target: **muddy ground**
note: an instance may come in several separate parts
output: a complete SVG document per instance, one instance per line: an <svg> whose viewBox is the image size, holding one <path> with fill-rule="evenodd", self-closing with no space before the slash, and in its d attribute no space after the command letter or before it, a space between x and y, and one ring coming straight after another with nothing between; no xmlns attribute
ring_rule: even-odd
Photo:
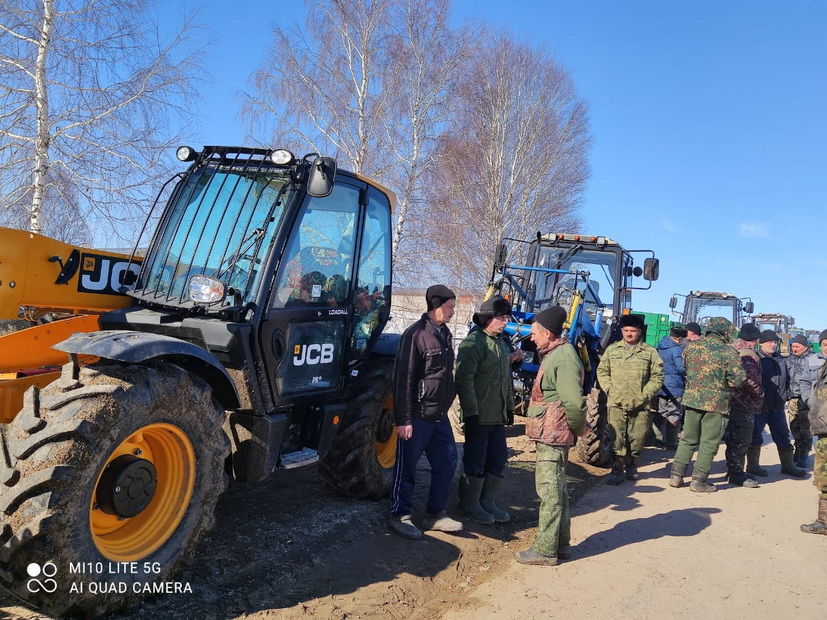
<svg viewBox="0 0 827 620"><path fill-rule="evenodd" d="M388 532L386 525L387 502L358 501L341 497L322 483L313 467L280 473L267 484L253 487L233 483L218 503L216 528L204 539L192 564L177 579L191 584L192 594L171 594L147 600L116 618L197 618L201 619L256 618L433 618L448 610L461 609L471 589L496 575L512 563L512 552L527 546L536 523L538 501L534 490L533 445L524 438L522 424L508 428L510 456L507 487L501 503L512 513L511 524L473 527L460 535L429 532L423 541L406 541ZM569 464L569 490L575 503L606 471L573 462ZM36 618L35 614L0 594L0 618ZM423 506L429 472L425 458L419 463L418 506ZM448 507L454 512L454 499Z"/></svg>

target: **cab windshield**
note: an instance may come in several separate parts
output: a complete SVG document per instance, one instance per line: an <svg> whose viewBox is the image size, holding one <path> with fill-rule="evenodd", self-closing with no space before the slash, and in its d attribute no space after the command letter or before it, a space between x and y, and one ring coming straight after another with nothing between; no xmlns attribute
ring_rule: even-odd
<svg viewBox="0 0 827 620"><path fill-rule="evenodd" d="M729 319L733 324L737 324L737 317L738 303L736 298L724 299L693 298L689 300L685 321L690 322L695 321L702 325L706 324L711 317L723 317Z"/></svg>
<svg viewBox="0 0 827 620"><path fill-rule="evenodd" d="M551 269L560 269L581 274L569 273L564 274L536 272L534 276L535 287L535 302L538 310L556 304L568 307L572 293L575 289L583 294L586 311L595 311L599 304L611 309L614 301L615 279L617 256L616 252L583 249L541 246L536 266Z"/></svg>
<svg viewBox="0 0 827 620"><path fill-rule="evenodd" d="M189 175L173 194L172 201L157 237L158 241L145 261L138 286L133 294L138 297L161 303L189 306L189 281L193 275L205 275L224 282L225 290L233 289L235 299L228 297L222 305L229 305L239 299L243 304L253 299L261 274L261 266L268 247L294 189L285 170L261 165L257 162L248 165L211 163Z"/></svg>

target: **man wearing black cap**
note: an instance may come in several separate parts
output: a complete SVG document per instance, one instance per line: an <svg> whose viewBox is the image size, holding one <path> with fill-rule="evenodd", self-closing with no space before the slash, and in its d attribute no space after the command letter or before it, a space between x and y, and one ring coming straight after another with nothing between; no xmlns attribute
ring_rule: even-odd
<svg viewBox="0 0 827 620"><path fill-rule="evenodd" d="M562 405L567 423L575 437L581 434L585 425L585 400L582 394L583 365L574 347L567 344L567 339L561 337L567 312L560 306L555 306L536 313L531 328L531 338L542 358L541 366L533 385L527 416L535 418L543 414L552 402ZM570 557L570 519L566 475L566 462L570 443L550 445L535 440L536 452L535 479L537 493L541 501L536 536L531 547L515 554L517 561L524 564L553 566Z"/></svg>
<svg viewBox="0 0 827 620"><path fill-rule="evenodd" d="M614 437L613 445L614 457L612 471L606 482L611 485L620 485L625 478L633 481L638 479L637 469L649 422L648 412L651 401L663 385L663 363L656 349L641 340L644 327L643 315L622 315L619 321L622 339L608 346L597 368L597 376L600 388L607 393L608 413L608 422Z"/></svg>
<svg viewBox="0 0 827 620"><path fill-rule="evenodd" d="M503 482L503 477L508 457L505 432L505 426L513 416L514 401L510 362L511 352L501 335L511 313L510 303L501 297L492 297L482 303L479 311L472 316L476 327L470 331L458 348L455 381L465 432L465 442L463 454L463 476L460 480L460 507L466 514L479 523L508 522L511 515L497 506L496 499Z"/></svg>
<svg viewBox="0 0 827 620"><path fill-rule="evenodd" d="M702 329L697 322L690 322L686 324L687 336L686 338L687 342L692 342L698 340L702 338Z"/></svg>
<svg viewBox="0 0 827 620"><path fill-rule="evenodd" d="M752 443L747 454L748 465L747 472L759 476L768 476L767 471L760 467L760 455L764 428L769 425L772 438L776 445L781 463L781 473L800 478L806 477L806 472L796 466L793 460L793 448L791 443L789 430L784 412L784 404L788 398L789 388L789 381L786 362L777 352L779 338L775 331L767 329L761 332L759 339L759 355L764 393L764 400L761 413L755 417Z"/></svg>
<svg viewBox="0 0 827 620"><path fill-rule="evenodd" d="M810 358L816 355L810 351L808 338L803 334L798 334L791 340L790 347L791 354L785 359L789 376L789 384L788 417L790 430L794 441L794 462L798 467L806 469L810 448L812 444L812 435L808 419L809 411L806 403L809 397L810 389Z"/></svg>
<svg viewBox="0 0 827 620"><path fill-rule="evenodd" d="M411 506L417 462L424 451L431 466L431 483L424 528L442 531L460 531L463 524L448 517L445 509L456 466L457 456L456 446L447 413L455 397L453 373L454 357L451 332L446 324L452 319L455 306L455 294L442 284L428 287L426 294L427 312L403 333L396 360L393 390L396 428L399 439L397 458L394 469L389 525L393 531L408 539L420 539L423 533L412 523Z"/></svg>
<svg viewBox="0 0 827 620"><path fill-rule="evenodd" d="M741 329L735 341L730 344L738 353L747 379L740 387L735 389L730 402L729 419L723 439L727 446L725 454L727 467L727 478L731 484L747 488L758 488L758 481L744 473L745 457L752 440L753 427L755 415L761 412L763 403L763 392L762 377L759 359L755 347L760 336L760 331L754 323L745 323Z"/></svg>

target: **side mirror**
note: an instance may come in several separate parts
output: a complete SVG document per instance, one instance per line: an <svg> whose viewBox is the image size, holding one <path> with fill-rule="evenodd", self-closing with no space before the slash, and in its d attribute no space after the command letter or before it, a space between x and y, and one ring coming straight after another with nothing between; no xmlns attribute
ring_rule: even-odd
<svg viewBox="0 0 827 620"><path fill-rule="evenodd" d="M650 257L645 259L644 263L643 272L644 279L648 281L656 281L659 276L659 259Z"/></svg>
<svg viewBox="0 0 827 620"><path fill-rule="evenodd" d="M336 159L328 157L317 157L310 165L309 174L307 184L307 192L311 197L320 198L327 197L332 192L337 168Z"/></svg>
<svg viewBox="0 0 827 620"><path fill-rule="evenodd" d="M754 306L753 302L749 301L745 303L744 308L744 312L747 314L752 314L754 311Z"/></svg>
<svg viewBox="0 0 827 620"><path fill-rule="evenodd" d="M669 301L669 305L670 309L675 309L677 306L677 301L678 301L676 296L672 296Z"/></svg>

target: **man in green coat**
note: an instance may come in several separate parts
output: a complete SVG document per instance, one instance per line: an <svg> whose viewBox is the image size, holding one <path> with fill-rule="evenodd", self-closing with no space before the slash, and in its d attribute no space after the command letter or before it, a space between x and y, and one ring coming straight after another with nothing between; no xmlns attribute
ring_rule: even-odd
<svg viewBox="0 0 827 620"><path fill-rule="evenodd" d="M455 377L455 385L460 404L465 437L463 456L464 475L460 481L460 508L478 523L508 522L511 515L498 507L495 500L502 485L508 455L504 427L513 421L514 398L510 364L511 352L501 335L511 313L509 302L500 297L494 297L483 302L479 311L472 316L475 325L458 348Z"/></svg>
<svg viewBox="0 0 827 620"><path fill-rule="evenodd" d="M683 485L683 479L694 452L698 453L689 490L697 492L713 492L717 489L707 481L712 462L727 426L732 394L746 382L746 374L737 351L728 344L736 337L737 330L730 321L722 317L712 317L706 326L706 338L689 343L683 354L686 370L686 387L683 400L685 408L684 430L674 458L669 485L676 488Z"/></svg>
<svg viewBox="0 0 827 620"><path fill-rule="evenodd" d="M544 412L548 403L560 402L564 409L566 420L575 437L581 434L585 425L585 400L582 393L583 365L575 349L561 336L567 313L560 305L546 309L535 315L531 328L531 338L543 359L532 389L531 400L527 415L535 418ZM515 554L517 561L524 564L553 566L570 557L570 521L566 475L566 464L569 445L549 445L535 441L536 451L535 480L537 493L541 500L537 530L534 542L530 548Z"/></svg>
<svg viewBox="0 0 827 620"><path fill-rule="evenodd" d="M649 407L653 398L663 385L663 363L656 349L641 340L644 327L643 315L622 315L619 321L622 339L608 346L597 368L597 376L600 387L607 393L608 413L608 423L613 432L613 444L614 458L612 471L607 480L607 484L620 485L625 478L633 481L638 479L637 469L649 424Z"/></svg>

